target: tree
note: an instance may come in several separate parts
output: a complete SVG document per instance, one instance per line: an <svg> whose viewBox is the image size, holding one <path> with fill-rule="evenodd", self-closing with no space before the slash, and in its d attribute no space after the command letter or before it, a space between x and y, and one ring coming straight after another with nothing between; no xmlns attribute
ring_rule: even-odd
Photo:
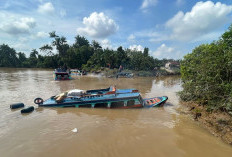
<svg viewBox="0 0 232 157"><path fill-rule="evenodd" d="M232 91L232 54L230 49L230 45L227 40L224 40L224 33L222 36L223 39L218 42L214 42L210 44L203 44L197 47L189 54L185 56L181 63L181 76L183 83L183 91L179 93L182 100L189 101L207 102L209 107L212 107L218 109L222 109L228 111L232 110L232 97L231 99ZM225 38L230 38L230 35L226 33L228 36Z"/></svg>
<svg viewBox="0 0 232 157"><path fill-rule="evenodd" d="M67 63L67 66L71 68L81 68L81 67L83 63L81 56L80 50L76 48L72 47L68 49L66 57L64 59L65 63Z"/></svg>
<svg viewBox="0 0 232 157"><path fill-rule="evenodd" d="M85 37L78 35L75 37L75 43L73 45L74 48L79 48L83 46L87 46L88 47L89 46L89 42Z"/></svg>
<svg viewBox="0 0 232 157"><path fill-rule="evenodd" d="M221 42L222 42L227 45L228 48L231 48L232 46L232 25L230 25L229 29L224 33L222 34L221 38Z"/></svg>
<svg viewBox="0 0 232 157"><path fill-rule="evenodd" d="M118 46L118 48L115 55L116 57L116 66L117 68L121 65L125 66L127 58L126 54L121 45L119 48Z"/></svg>
<svg viewBox="0 0 232 157"><path fill-rule="evenodd" d="M55 31L49 33L50 37L51 38L55 38L60 36L57 36Z"/></svg>
<svg viewBox="0 0 232 157"><path fill-rule="evenodd" d="M89 46L85 45L81 47L80 46L79 50L81 58L81 62L82 64L86 64L89 59L90 59L94 52L93 49L92 50Z"/></svg>
<svg viewBox="0 0 232 157"><path fill-rule="evenodd" d="M46 55L50 56L54 55L52 52L53 49L52 46L51 46L47 44L39 48L40 50L41 51L46 53Z"/></svg>
<svg viewBox="0 0 232 157"><path fill-rule="evenodd" d="M0 67L17 67L15 66L19 65L19 61L16 55L16 51L12 48L11 49L8 45L2 44L4 45L0 45Z"/></svg>
<svg viewBox="0 0 232 157"><path fill-rule="evenodd" d="M103 55L102 56L104 60L104 64L106 68L107 67L109 66L111 68L118 68L118 66L116 66L117 58L116 59L116 54L113 50L107 49L105 49Z"/></svg>
<svg viewBox="0 0 232 157"><path fill-rule="evenodd" d="M52 42L52 46L55 46L59 54L59 56L63 57L65 56L68 49L69 49L69 44L68 46L66 38L62 36L60 38L57 34L56 36L56 32L54 31L52 32L49 33L49 34L51 38L55 38L54 39Z"/></svg>
<svg viewBox="0 0 232 157"><path fill-rule="evenodd" d="M17 53L17 54L19 62L19 66L22 67L26 66L25 65L25 63L27 59L25 54L21 52Z"/></svg>
<svg viewBox="0 0 232 157"><path fill-rule="evenodd" d="M30 54L29 61L29 66L32 67L37 67L38 60L37 56L38 58L38 51L35 49L33 49Z"/></svg>
<svg viewBox="0 0 232 157"><path fill-rule="evenodd" d="M91 45L96 53L98 51L96 50L102 49L102 48L98 42L94 40L93 40Z"/></svg>
<svg viewBox="0 0 232 157"><path fill-rule="evenodd" d="M38 54L38 51L35 49L34 48L30 54L30 58L37 58Z"/></svg>
<svg viewBox="0 0 232 157"><path fill-rule="evenodd" d="M143 53L146 58L148 56L149 48L145 47Z"/></svg>

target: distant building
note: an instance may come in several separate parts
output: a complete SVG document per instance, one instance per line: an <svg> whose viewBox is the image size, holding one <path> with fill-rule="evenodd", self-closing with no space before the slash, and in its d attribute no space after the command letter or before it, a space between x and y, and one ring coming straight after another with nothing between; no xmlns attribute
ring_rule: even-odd
<svg viewBox="0 0 232 157"><path fill-rule="evenodd" d="M172 61L174 62L167 62L165 65L166 70L167 69L178 68L180 67L180 63L178 62Z"/></svg>

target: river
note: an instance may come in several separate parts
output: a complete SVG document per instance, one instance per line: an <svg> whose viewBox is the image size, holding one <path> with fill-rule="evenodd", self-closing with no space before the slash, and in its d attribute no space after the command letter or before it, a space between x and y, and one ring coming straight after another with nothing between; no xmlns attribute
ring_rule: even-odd
<svg viewBox="0 0 232 157"><path fill-rule="evenodd" d="M61 157L65 156L98 157L127 157L131 156L136 157L197 157L231 157L232 151L232 147L224 143L218 138L212 135L188 115L180 114L179 110L184 107L179 102L176 92L181 91L181 82L180 77L173 76L154 78L109 78L93 76L83 76L67 81L53 81L52 70L36 69L28 69L0 68L0 157L7 157L25 156L36 157L48 157L52 156ZM139 90L143 98L165 95L169 97L168 101L165 106L161 108L139 109L103 109L81 108L38 108L33 102L34 98L39 97L46 99L51 96L67 90L76 88L81 89L96 89L109 87L111 85L115 85L119 88L135 88ZM32 105L36 107L35 111L29 114L22 115L19 110L11 110L9 107L11 103L23 102L27 107ZM73 128L77 128L77 133L72 132Z"/></svg>

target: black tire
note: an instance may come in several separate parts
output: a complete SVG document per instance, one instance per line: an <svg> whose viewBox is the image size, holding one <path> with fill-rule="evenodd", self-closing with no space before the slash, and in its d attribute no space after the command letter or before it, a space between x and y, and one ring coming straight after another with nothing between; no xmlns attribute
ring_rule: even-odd
<svg viewBox="0 0 232 157"><path fill-rule="evenodd" d="M34 98L34 103L40 105L38 104L43 104L43 99L41 98L36 98L35 100Z"/></svg>
<svg viewBox="0 0 232 157"><path fill-rule="evenodd" d="M34 107L32 106L29 107L21 110L21 113L29 113L33 111L34 111Z"/></svg>
<svg viewBox="0 0 232 157"><path fill-rule="evenodd" d="M24 107L24 104L22 103L14 103L16 104L11 104L10 107L11 109L15 109Z"/></svg>

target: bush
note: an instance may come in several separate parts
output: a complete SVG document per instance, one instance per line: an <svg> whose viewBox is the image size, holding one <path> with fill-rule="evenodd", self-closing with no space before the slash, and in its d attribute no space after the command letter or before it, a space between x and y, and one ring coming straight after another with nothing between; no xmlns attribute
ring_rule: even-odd
<svg viewBox="0 0 232 157"><path fill-rule="evenodd" d="M183 83L183 91L179 93L181 99L185 101L199 101L203 102L207 101L209 106L215 106L216 109L220 109L224 111L231 111L232 107L232 56L231 45L227 44L228 39L223 38L223 33L222 39L216 42L209 44L204 44L197 47L189 54L185 56L181 63L181 76ZM229 36L227 31L227 38L231 39L232 35L232 30L230 27L231 36Z"/></svg>

